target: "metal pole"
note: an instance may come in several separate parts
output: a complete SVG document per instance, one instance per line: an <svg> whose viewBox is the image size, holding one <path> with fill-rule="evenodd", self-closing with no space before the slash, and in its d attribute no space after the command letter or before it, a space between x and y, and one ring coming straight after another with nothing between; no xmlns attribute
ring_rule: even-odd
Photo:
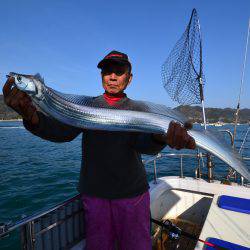
<svg viewBox="0 0 250 250"><path fill-rule="evenodd" d="M181 154L180 161L180 177L183 178L184 178L183 173L183 158Z"/></svg>
<svg viewBox="0 0 250 250"><path fill-rule="evenodd" d="M240 104L241 95L243 86L245 70L247 56L248 44L249 39L250 23L250 17L249 19L248 30L247 34L247 38L245 52L244 60L243 64L241 80L240 90L238 100L237 109L235 115L235 122L234 127L233 140L234 138L233 142L235 142L236 133L236 129L238 121L239 116Z"/></svg>
<svg viewBox="0 0 250 250"><path fill-rule="evenodd" d="M213 181L213 167L211 154L207 154L207 161L208 175L208 181L211 182Z"/></svg>
<svg viewBox="0 0 250 250"><path fill-rule="evenodd" d="M156 164L156 160L154 160L154 184L157 184L157 175Z"/></svg>
<svg viewBox="0 0 250 250"><path fill-rule="evenodd" d="M27 225L27 229L28 243L27 241L28 250L32 250L35 249L35 241L34 226L34 221L32 221L28 223Z"/></svg>
<svg viewBox="0 0 250 250"><path fill-rule="evenodd" d="M202 154L199 149L198 147L197 152L198 166L196 169L195 173L195 177L197 178L201 178L201 160Z"/></svg>
<svg viewBox="0 0 250 250"><path fill-rule="evenodd" d="M202 74L203 76L202 71L202 42L201 29L199 19L197 18L199 30L200 40L200 72L198 74L199 84L200 98L202 106L203 119L204 127L205 131L206 129L206 117L205 113L204 98L203 88L204 84L202 80Z"/></svg>
<svg viewBox="0 0 250 250"><path fill-rule="evenodd" d="M250 124L249 122L249 126L246 133L240 148L239 153L240 154L242 154L243 148L244 150L244 145L246 141L248 134L250 130Z"/></svg>
<svg viewBox="0 0 250 250"><path fill-rule="evenodd" d="M207 129L206 124L206 119L205 112L204 101L203 100L201 101L202 105L203 119L204 127L205 131Z"/></svg>
<svg viewBox="0 0 250 250"><path fill-rule="evenodd" d="M241 184L243 187L244 183L244 178L245 177L241 176Z"/></svg>
<svg viewBox="0 0 250 250"><path fill-rule="evenodd" d="M203 120L204 126L205 131L206 129L206 121L205 108L204 101L203 86L203 82L201 76L199 78L199 84L200 94L200 98L202 106Z"/></svg>
<svg viewBox="0 0 250 250"><path fill-rule="evenodd" d="M225 130L219 130L220 132L224 132L228 133L229 137L230 136L231 145L233 148L233 135L231 131L227 129Z"/></svg>

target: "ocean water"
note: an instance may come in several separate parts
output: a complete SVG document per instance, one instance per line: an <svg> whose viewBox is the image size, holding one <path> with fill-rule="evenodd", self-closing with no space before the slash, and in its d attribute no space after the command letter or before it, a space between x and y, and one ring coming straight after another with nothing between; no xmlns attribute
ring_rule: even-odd
<svg viewBox="0 0 250 250"><path fill-rule="evenodd" d="M69 198L77 193L76 188L79 176L81 157L81 135L77 137L74 141L65 143L54 143L43 140L33 135L24 129L21 122L6 122L0 122L0 222L14 222L21 219L24 215L31 215L36 212L45 210ZM158 177L166 175L179 175L179 167L180 160L176 158L164 158L159 160L157 164L158 172ZM18 232L15 232L0 241L0 249L19 249L18 241L19 236ZM189 176L194 176L194 170L197 165L197 159L183 158L184 175ZM225 176L227 172L227 167L219 160L215 160L215 177L219 178ZM239 148L249 125L239 125L237 131L236 147ZM178 151L169 149L167 146L162 153L188 153L196 153L196 151L186 150ZM246 143L243 152L243 156L250 156L250 132L249 137ZM153 167L150 163L146 168L149 181L153 179ZM211 129L228 129L233 131L233 125L226 125L224 126ZM248 168L250 169L250 161L247 161ZM229 138L225 136L225 138L229 143ZM144 156L143 159L148 159L148 156ZM202 172L206 172L205 168Z"/></svg>

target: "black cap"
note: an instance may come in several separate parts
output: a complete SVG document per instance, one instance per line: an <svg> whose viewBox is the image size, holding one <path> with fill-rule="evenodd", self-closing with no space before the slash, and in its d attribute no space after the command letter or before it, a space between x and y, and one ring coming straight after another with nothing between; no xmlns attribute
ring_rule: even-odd
<svg viewBox="0 0 250 250"><path fill-rule="evenodd" d="M125 54L121 52L113 50L108 54L98 63L97 67L101 69L103 68L105 64L115 62L121 64L128 65L130 69L130 72L132 67L128 57L127 54Z"/></svg>

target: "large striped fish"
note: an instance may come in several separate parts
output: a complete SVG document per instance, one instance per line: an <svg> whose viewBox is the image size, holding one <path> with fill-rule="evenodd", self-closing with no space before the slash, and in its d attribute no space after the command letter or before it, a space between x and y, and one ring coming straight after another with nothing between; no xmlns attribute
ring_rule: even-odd
<svg viewBox="0 0 250 250"><path fill-rule="evenodd" d="M166 133L170 122L175 121L183 125L185 124L186 120L180 113L164 106L148 102L136 101L126 110L103 108L96 105L93 97L84 96L80 95L64 94L54 90L45 85L44 81L39 74L35 75L26 75L11 72L9 76L14 77L16 87L22 91L26 92L32 99L35 105L48 115L58 120L63 123L80 128L116 131L133 131L149 133ZM250 180L250 174L238 153L216 136L210 131L201 131L192 129L187 132L195 139L197 146L215 155L234 169L245 178Z"/></svg>

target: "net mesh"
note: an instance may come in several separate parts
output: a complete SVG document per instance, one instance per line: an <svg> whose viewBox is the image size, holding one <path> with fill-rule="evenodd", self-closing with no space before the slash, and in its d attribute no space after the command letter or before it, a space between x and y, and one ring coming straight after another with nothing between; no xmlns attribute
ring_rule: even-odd
<svg viewBox="0 0 250 250"><path fill-rule="evenodd" d="M176 101L180 104L196 104L201 103L201 99L203 99L203 94L202 85L206 82L203 74L201 36L198 15L194 8L189 23L187 26L185 31L175 45L171 52L169 56L162 66L162 78L164 87L170 96L172 100Z"/></svg>

